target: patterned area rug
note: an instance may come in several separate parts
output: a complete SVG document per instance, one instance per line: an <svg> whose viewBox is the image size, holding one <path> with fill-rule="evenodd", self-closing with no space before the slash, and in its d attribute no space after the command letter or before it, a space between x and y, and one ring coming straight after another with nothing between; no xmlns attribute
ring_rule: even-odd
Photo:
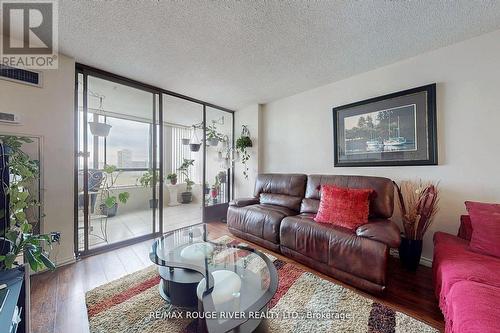
<svg viewBox="0 0 500 333"><path fill-rule="evenodd" d="M377 333L392 332L416 333L421 332L439 332L433 328L415 319L347 289L303 270L291 263L286 263L268 254L278 271L279 283L277 292L269 305L270 316L259 329L264 332L369 332ZM194 319L186 319L186 316L159 316L154 314L182 314L182 310L168 305L160 296L158 290L159 277L155 265L145 269L94 289L86 293L86 299L90 329L90 333L140 333L166 332L195 333L197 325ZM226 235L216 241L228 243L235 241Z"/></svg>

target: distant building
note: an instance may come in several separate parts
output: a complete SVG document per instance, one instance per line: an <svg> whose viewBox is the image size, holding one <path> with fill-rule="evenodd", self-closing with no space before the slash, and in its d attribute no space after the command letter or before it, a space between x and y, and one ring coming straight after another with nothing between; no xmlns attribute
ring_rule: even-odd
<svg viewBox="0 0 500 333"><path fill-rule="evenodd" d="M127 149L125 149L117 151L117 167L120 168L130 168L132 163L132 153L131 151Z"/></svg>

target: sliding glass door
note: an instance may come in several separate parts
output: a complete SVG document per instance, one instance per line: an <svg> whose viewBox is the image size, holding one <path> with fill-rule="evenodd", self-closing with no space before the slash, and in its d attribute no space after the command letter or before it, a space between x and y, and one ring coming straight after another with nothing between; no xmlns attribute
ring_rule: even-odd
<svg viewBox="0 0 500 333"><path fill-rule="evenodd" d="M159 192L156 186L159 178L158 134L158 97L155 93L82 71L78 75L77 171L78 185L76 214L77 218L78 252L83 254L92 252L108 246L118 245L153 235L159 231L157 222Z"/></svg>
<svg viewBox="0 0 500 333"><path fill-rule="evenodd" d="M75 98L75 249L76 255L86 255L159 236L164 232L190 225L224 219L229 201L232 196L234 148L234 120L232 111L182 95L167 91L83 65L77 64Z"/></svg>

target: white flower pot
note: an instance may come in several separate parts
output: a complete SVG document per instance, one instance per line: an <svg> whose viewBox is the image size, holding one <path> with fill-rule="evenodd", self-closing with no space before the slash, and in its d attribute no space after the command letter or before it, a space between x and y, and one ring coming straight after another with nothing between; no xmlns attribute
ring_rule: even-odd
<svg viewBox="0 0 500 333"><path fill-rule="evenodd" d="M91 134L95 136L106 137L109 135L110 130L112 126L108 124L97 122L91 122L87 123L89 124Z"/></svg>

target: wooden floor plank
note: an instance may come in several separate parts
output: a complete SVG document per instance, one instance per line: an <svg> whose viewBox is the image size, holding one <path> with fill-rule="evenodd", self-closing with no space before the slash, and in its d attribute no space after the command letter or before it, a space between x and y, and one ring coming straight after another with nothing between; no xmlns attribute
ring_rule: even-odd
<svg viewBox="0 0 500 333"><path fill-rule="evenodd" d="M31 300L33 333L89 333L84 293L98 286L151 265L149 258L149 252L153 241L150 240L124 248L82 259L76 263L59 268L54 272L48 272L32 276ZM383 297L378 297L356 290L360 294L385 304L425 322L441 330L445 329L443 319L434 294L432 280L432 272L430 268L422 266L415 272L409 272L403 269L397 259L390 258L388 268L388 274L387 291ZM261 250L270 252L281 260L293 263L306 271L314 273L323 278L351 289L355 289L327 276L283 256L246 241L240 240ZM213 239L230 234L225 224L220 222L209 223L209 239Z"/></svg>

